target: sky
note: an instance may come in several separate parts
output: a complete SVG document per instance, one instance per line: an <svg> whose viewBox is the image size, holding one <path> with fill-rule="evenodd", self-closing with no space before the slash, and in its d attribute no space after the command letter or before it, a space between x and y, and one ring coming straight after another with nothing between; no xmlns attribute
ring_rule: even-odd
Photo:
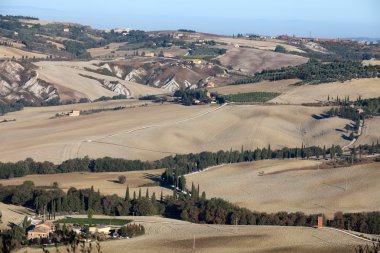
<svg viewBox="0 0 380 253"><path fill-rule="evenodd" d="M230 1L224 0L104 0L66 0L62 1L54 0L0 0L0 14L37 16L40 20L67 21L89 25L95 28L106 29L121 27L150 31L157 30L178 29L182 28L205 32L227 35L242 33L251 33L265 35L279 35L284 34L302 36L337 38L360 37L380 38L380 0L234 0Z"/></svg>

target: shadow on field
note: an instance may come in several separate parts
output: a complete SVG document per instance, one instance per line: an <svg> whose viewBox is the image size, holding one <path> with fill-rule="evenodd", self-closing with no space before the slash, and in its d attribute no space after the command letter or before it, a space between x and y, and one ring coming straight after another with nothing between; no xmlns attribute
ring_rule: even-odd
<svg viewBox="0 0 380 253"><path fill-rule="evenodd" d="M312 114L312 117L317 120L321 120L323 119L330 118L330 115L325 113L320 113L322 114Z"/></svg>

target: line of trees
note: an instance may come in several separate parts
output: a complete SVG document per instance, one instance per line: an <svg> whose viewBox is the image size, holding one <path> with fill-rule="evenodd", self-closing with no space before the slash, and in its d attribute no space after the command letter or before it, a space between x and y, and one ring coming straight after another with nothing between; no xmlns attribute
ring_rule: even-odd
<svg viewBox="0 0 380 253"><path fill-rule="evenodd" d="M311 157L321 158L332 157L330 158L342 157L342 148L338 145L334 145L330 147L316 147L318 146L306 147L302 144L300 148L284 148L273 151L270 145L266 148L257 148L254 150L244 150L242 146L241 151L235 151L231 150L227 151L208 152L206 151L196 154L178 154L174 156L168 156L159 160L153 161L130 160L118 158L107 157L95 159L90 159L89 157L70 159L65 161L58 165L52 163L47 161L43 162L37 162L30 158L13 163L9 162L5 163L0 162L0 179L9 179L15 177L20 177L32 174L47 174L76 172L113 172L130 171L147 170L163 168L167 168L163 175L164 180L172 184L175 180L169 179L175 174L175 170L178 169L178 176L189 173L202 170L208 167L228 163L234 163L254 161L266 159L285 159L294 158L307 159ZM380 151L380 145L378 142L371 145L362 145L361 154L372 152L376 153Z"/></svg>
<svg viewBox="0 0 380 253"><path fill-rule="evenodd" d="M280 95L282 93L272 92L249 92L247 93L240 93L236 94L226 95L223 96L226 101L235 102L266 102Z"/></svg>
<svg viewBox="0 0 380 253"><path fill-rule="evenodd" d="M266 80L274 81L277 80L297 78L303 80L294 85L302 85L307 83L314 84L341 81L341 82L356 78L374 78L380 76L380 66L364 66L360 61L346 61L327 63L325 64L314 61L310 61L307 63L296 66L284 67L280 69L270 70L265 70L250 77L238 80L233 83L234 85L241 84L254 83Z"/></svg>
<svg viewBox="0 0 380 253"><path fill-rule="evenodd" d="M192 194L184 194L174 191L172 196L162 196L158 199L147 190L145 197L143 196L140 189L138 196L134 192L133 197L129 196L129 189L127 188L125 199L115 195L102 195L97 191L92 188L79 190L71 187L66 193L55 187L51 189L42 188L34 186L33 182L27 181L21 185L17 186L0 186L0 201L2 202L25 206L35 209L37 213L43 214L44 213L49 214L52 219L56 215L54 214L75 212L84 213L88 212L115 216L128 215L132 214L140 216L145 216L157 214L161 214L167 217L180 219L196 223L221 224L301 226L313 226L317 224L317 216L322 214L316 214L306 215L301 212L292 213L282 212L268 214L264 212L258 212L239 207L224 200L219 198L206 199L206 193L199 194L200 190L193 185L191 190ZM333 220L327 222L327 225L339 228L349 229L364 233L371 233L376 234L380 233L380 212L354 213L350 213L344 214L338 211L335 215Z"/></svg>
<svg viewBox="0 0 380 253"><path fill-rule="evenodd" d="M327 112L331 116L337 116L355 121L363 120L368 117L380 115L380 97L376 98L367 99L363 99L362 100L360 96L354 103L350 103L347 97L342 103L337 97L337 102L341 106L332 108Z"/></svg>

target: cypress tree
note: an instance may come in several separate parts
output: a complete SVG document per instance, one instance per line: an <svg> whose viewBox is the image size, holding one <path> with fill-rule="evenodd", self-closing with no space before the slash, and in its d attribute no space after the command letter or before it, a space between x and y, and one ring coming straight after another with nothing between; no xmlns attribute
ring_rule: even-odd
<svg viewBox="0 0 380 253"><path fill-rule="evenodd" d="M146 191L146 196L145 197L149 199L149 188L147 188Z"/></svg>
<svg viewBox="0 0 380 253"><path fill-rule="evenodd" d="M61 203L62 199L62 198L59 197L57 200L57 212L61 212L62 210L62 201Z"/></svg>
<svg viewBox="0 0 380 253"><path fill-rule="evenodd" d="M151 198L152 203L156 203L156 196L154 191Z"/></svg>
<svg viewBox="0 0 380 253"><path fill-rule="evenodd" d="M139 188L139 192L138 199L141 199L142 196L141 192L141 188Z"/></svg>
<svg viewBox="0 0 380 253"><path fill-rule="evenodd" d="M85 203L85 198L83 192L81 192L81 206L82 210L86 210Z"/></svg>
<svg viewBox="0 0 380 253"><path fill-rule="evenodd" d="M133 200L136 200L136 192L134 190L133 195Z"/></svg>
<svg viewBox="0 0 380 253"><path fill-rule="evenodd" d="M201 199L203 200L206 200L206 194L204 190L202 193Z"/></svg>
<svg viewBox="0 0 380 253"><path fill-rule="evenodd" d="M92 209L93 205L93 199L94 189L92 185L91 188L88 199L88 209Z"/></svg>
<svg viewBox="0 0 380 253"><path fill-rule="evenodd" d="M330 149L330 155L331 159L334 159L335 157L335 152L336 154L335 147L333 144L332 147Z"/></svg>
<svg viewBox="0 0 380 253"><path fill-rule="evenodd" d="M125 197L125 201L129 201L130 199L129 186L127 186Z"/></svg>
<svg viewBox="0 0 380 253"><path fill-rule="evenodd" d="M161 189L160 201L163 202L163 190Z"/></svg>
<svg viewBox="0 0 380 253"><path fill-rule="evenodd" d="M191 194L191 198L195 198L196 196L196 189L193 182L192 181Z"/></svg>

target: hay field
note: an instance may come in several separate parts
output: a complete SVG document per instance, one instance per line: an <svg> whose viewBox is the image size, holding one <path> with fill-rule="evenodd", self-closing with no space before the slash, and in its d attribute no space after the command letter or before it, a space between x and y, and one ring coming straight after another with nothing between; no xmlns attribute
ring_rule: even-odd
<svg viewBox="0 0 380 253"><path fill-rule="evenodd" d="M24 55L24 57L26 56L29 58L46 58L47 55L44 54L31 52L19 49L19 48L3 46L0 46L0 59L4 58L8 58L9 59L14 57L17 59L21 59Z"/></svg>
<svg viewBox="0 0 380 253"><path fill-rule="evenodd" d="M331 217L336 211L353 212L380 210L380 193L377 182L380 176L379 163L374 163L341 168L318 170L317 162L304 160L270 160L257 162L227 165L202 172L186 176L188 184L192 182L199 184L201 189L207 193L207 198L220 197L252 210L271 212L286 211L291 212L302 211L306 213L317 213L321 212ZM309 167L309 170L296 170L303 167ZM264 171L264 175L260 177L259 173Z"/></svg>
<svg viewBox="0 0 380 253"><path fill-rule="evenodd" d="M239 69L243 72L247 73L252 74L268 69L276 69L287 66L296 66L305 63L309 60L304 57L294 55L278 53L270 51L256 49L244 48L231 48L222 56L218 58L224 66L231 66L235 69Z"/></svg>
<svg viewBox="0 0 380 253"><path fill-rule="evenodd" d="M8 229L9 227L9 223L11 223L20 224L23 220L26 215L28 215L32 214L31 211L26 208L19 206L5 204L1 202L0 203L0 210L2 213L2 224L0 221L0 231L3 229Z"/></svg>
<svg viewBox="0 0 380 253"><path fill-rule="evenodd" d="M37 70L39 74L39 78L51 83L58 89L59 94L62 94L62 99L72 98L84 97L94 100L102 96L108 96L112 97L118 94L103 87L98 81L81 76L78 74L88 75L100 79L104 79L110 81L117 81L127 88L131 92L130 96L135 97L151 94L160 94L165 92L163 90L119 79L115 77L107 76L84 70L85 67L93 69L96 67L91 64L99 63L97 61L83 62L70 62L62 61L56 62L52 61L44 62L42 61L35 64L41 68Z"/></svg>
<svg viewBox="0 0 380 253"><path fill-rule="evenodd" d="M277 97L270 101L271 102L277 103L296 104L309 103L326 102L330 95L330 99L334 99L338 96L342 99L348 96L351 101L355 101L360 95L363 98L369 98L380 97L380 78L366 78L364 79L355 79L341 83L342 82L327 83L315 85L305 85L297 87L284 92L283 94Z"/></svg>
<svg viewBox="0 0 380 253"><path fill-rule="evenodd" d="M256 83L245 84L237 85L230 85L213 88L209 89L210 92L216 92L219 94L227 95L232 94L242 93L257 92L275 92L284 93L296 88L296 86L292 86L290 85L299 81L299 79L284 79L286 80L281 80L273 82L274 81L264 81Z"/></svg>
<svg viewBox="0 0 380 253"><path fill-rule="evenodd" d="M193 243L195 235L195 252L204 253L246 253L259 252L272 253L277 252L290 253L297 253L301 252L312 253L325 253L329 252L346 253L354 253L354 247L363 243L363 241L340 232L327 229L318 229L302 227L255 226L241 226L194 224L187 222L157 217L130 217L119 217L124 218L132 219L137 223L144 225L146 229L146 234L142 236L130 239L106 241L101 243L101 248L103 253L124 252L139 253L155 252L160 253L178 253L193 252ZM36 249L28 249L28 253L34 253L41 252ZM50 250L55 253L55 248ZM63 247L61 252L66 250Z"/></svg>
<svg viewBox="0 0 380 253"><path fill-rule="evenodd" d="M165 196L173 194L170 190L154 185L160 178L164 170L161 170L132 171L130 172L115 172L99 173L81 172L57 174L39 175L29 175L24 177L9 179L11 180L0 180L0 184L5 185L21 185L24 181L29 180L34 182L36 186L52 186L54 182L58 183L60 189L67 191L70 187L74 187L78 189L81 189L94 187L95 191L99 190L101 194L109 195L116 194L124 198L127 186L130 188L130 196L132 197L135 190L137 195L140 187L144 197L148 187L150 195L155 192L157 198L159 198L162 189ZM123 175L126 177L126 184L121 184L117 182L119 176Z"/></svg>
<svg viewBox="0 0 380 253"><path fill-rule="evenodd" d="M303 145L327 145L338 144L342 146L347 145L348 141L344 140L336 130L342 128L351 121L338 118L332 118L320 120L314 119L311 115L323 113L327 108L294 106L234 105L214 106L210 105L186 107L174 104L165 104L146 107L131 108L124 110L103 112L85 116L48 119L56 113L75 106L43 108L28 108L22 111L6 114L7 119L16 119L16 121L2 124L0 154L0 161L15 161L29 157L39 160L49 160L56 163L71 158L88 155L94 158L108 156L132 159L153 160L177 153L186 154L192 152L227 150L231 148L239 151L242 145L246 148L264 147L271 143L272 148L280 148L285 146L294 147Z"/></svg>

